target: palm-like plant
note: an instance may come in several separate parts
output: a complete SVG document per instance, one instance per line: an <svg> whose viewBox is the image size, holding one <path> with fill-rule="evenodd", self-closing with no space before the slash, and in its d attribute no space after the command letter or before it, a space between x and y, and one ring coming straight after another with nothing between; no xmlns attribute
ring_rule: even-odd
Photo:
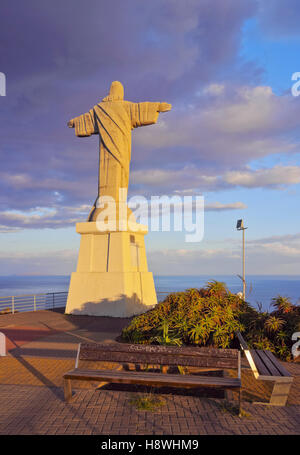
<svg viewBox="0 0 300 455"><path fill-rule="evenodd" d="M174 336L170 330L169 329L169 323L165 320L164 320L159 328L159 332L162 332L162 335L158 335L152 338L152 341L154 341L162 345L173 345L181 346L182 344L182 340L178 337Z"/></svg>
<svg viewBox="0 0 300 455"><path fill-rule="evenodd" d="M268 338L264 337L260 338L256 341L253 342L253 346L257 349L262 350L268 350L274 353L275 352L275 348L273 344Z"/></svg>
<svg viewBox="0 0 300 455"><path fill-rule="evenodd" d="M276 354L280 357L286 360L286 361L290 361L292 357L291 355L291 351L290 351L289 347L283 344L284 345L280 345L276 346Z"/></svg>
<svg viewBox="0 0 300 455"><path fill-rule="evenodd" d="M196 344L205 344L209 337L210 329L207 325L207 324L204 317L201 322L202 323L194 324L188 332L188 333L190 340Z"/></svg>
<svg viewBox="0 0 300 455"><path fill-rule="evenodd" d="M280 295L276 296L278 297L272 298L272 304L277 310L278 311L282 313L288 313L292 311L293 309L293 305L288 297L284 297Z"/></svg>
<svg viewBox="0 0 300 455"><path fill-rule="evenodd" d="M222 296L226 295L227 291L226 284L223 282L222 282L214 280L207 282L205 289L210 296L213 295Z"/></svg>
<svg viewBox="0 0 300 455"><path fill-rule="evenodd" d="M269 332L276 332L282 328L285 323L285 321L281 318L274 316L269 316L267 320L265 321L264 325L265 329Z"/></svg>

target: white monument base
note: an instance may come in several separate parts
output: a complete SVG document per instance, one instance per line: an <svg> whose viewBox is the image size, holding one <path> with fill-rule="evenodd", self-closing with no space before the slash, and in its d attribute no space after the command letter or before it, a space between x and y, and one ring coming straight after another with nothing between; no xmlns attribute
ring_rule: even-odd
<svg viewBox="0 0 300 455"><path fill-rule="evenodd" d="M123 317L128 317L142 313L156 305L157 301L153 277L152 273L148 272L144 240L144 235L148 232L146 226L139 225L139 231L102 232L97 230L95 222L85 222L76 224L76 231L81 234L81 241L76 273L72 273L65 313L70 314Z"/></svg>

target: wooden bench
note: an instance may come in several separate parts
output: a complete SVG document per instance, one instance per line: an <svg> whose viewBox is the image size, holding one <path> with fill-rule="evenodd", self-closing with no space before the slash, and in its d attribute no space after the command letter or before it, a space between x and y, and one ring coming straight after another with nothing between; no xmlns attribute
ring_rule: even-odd
<svg viewBox="0 0 300 455"><path fill-rule="evenodd" d="M269 402L256 402L256 404L263 404L270 405L285 406L293 379L292 376L276 358L273 353L267 350L254 350L250 349L240 332L236 332L237 337L248 361L254 375L257 380L268 381L273 381L274 384L270 400Z"/></svg>
<svg viewBox="0 0 300 455"><path fill-rule="evenodd" d="M94 381L109 383L117 383L138 384L159 387L209 387L225 389L239 389L239 410L241 403L241 374L240 351L233 349L224 349L193 347L181 347L116 343L112 344L82 343L78 347L75 369L63 374L65 400L70 403L72 396L71 380ZM133 370L128 371L112 369L99 370L81 369L77 367L80 360L114 362L121 364L148 365L162 365L162 372L137 371ZM237 369L237 377L216 377L194 374L170 374L165 371L170 366L199 367L209 370Z"/></svg>

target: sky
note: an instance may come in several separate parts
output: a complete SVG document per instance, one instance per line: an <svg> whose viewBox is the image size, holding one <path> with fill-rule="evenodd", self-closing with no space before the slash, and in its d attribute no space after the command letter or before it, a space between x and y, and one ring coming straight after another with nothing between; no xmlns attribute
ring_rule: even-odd
<svg viewBox="0 0 300 455"><path fill-rule="evenodd" d="M0 0L0 71L6 75L6 96L0 96L0 275L18 274L68 275L75 271L80 239L74 223L85 220L97 195L98 137L78 138L66 125L70 119L87 111L107 95L112 81L119 80L125 86L125 100L167 102L173 104L170 112L160 114L157 124L133 131L129 196L204 196L204 237L200 242L187 243L183 232L148 232L146 244L149 269L156 275L237 274L241 272L241 233L235 229L237 219L243 218L246 226L246 272L250 274L299 274L300 260L300 98L292 95L292 75L300 70L300 12L297 0L214 0L154 0L150 2L113 0L72 0L41 2L37 0L17 1Z"/></svg>

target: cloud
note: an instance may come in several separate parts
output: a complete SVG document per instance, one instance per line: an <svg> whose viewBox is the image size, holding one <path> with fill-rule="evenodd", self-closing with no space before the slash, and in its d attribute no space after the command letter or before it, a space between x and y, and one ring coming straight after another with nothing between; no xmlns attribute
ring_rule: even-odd
<svg viewBox="0 0 300 455"><path fill-rule="evenodd" d="M198 168L194 166L186 166L181 169L174 170L170 169L151 168L144 170L140 170L132 171L131 176L131 183L134 192L141 188L141 192L155 195L156 194L160 194L179 193L183 190L192 189L193 192L200 192L194 189L200 188L203 190L215 189L216 185L218 185L218 176L211 176L201 175Z"/></svg>
<svg viewBox="0 0 300 455"><path fill-rule="evenodd" d="M160 97L163 93L174 96L181 94L184 86L186 93L191 92L200 80L208 80L219 65L234 64L242 37L241 28L243 23L256 12L256 5L250 0L238 3L234 0L227 0L226 6L222 0L216 0L213 10L209 0L188 0L183 4L169 0L154 0L143 5L137 0L128 0L125 8L122 0L111 2L100 2L96 0L90 0L88 7L83 9L80 0L65 0L63 5L56 0L51 4L38 4L33 0L28 0L25 5L20 4L17 13L8 1L4 1L2 8L1 41L10 43L10 53L3 54L3 63L13 80L13 89L23 90L23 103L28 102L27 96L30 92L41 97L31 99L30 104L43 104L46 99L51 100L50 93L56 97L65 90L68 97L77 89L77 97L79 89L89 95L107 89L108 82L121 78L126 82L130 95L141 96L147 86L148 95ZM47 86L48 91L42 90Z"/></svg>
<svg viewBox="0 0 300 455"><path fill-rule="evenodd" d="M295 233L297 234L278 235L267 237L260 239L248 240L248 243L256 245L262 243L270 243L285 242L283 243L290 242L294 243L292 242L300 243L300 233Z"/></svg>
<svg viewBox="0 0 300 455"><path fill-rule="evenodd" d="M225 204L217 202L213 202L215 203L209 203L205 204L205 211L218 211L237 210L242 210L247 208L247 205L241 202L229 203Z"/></svg>
<svg viewBox="0 0 300 455"><path fill-rule="evenodd" d="M150 251L147 256L150 270L159 275L206 275L210 274L213 276L217 275L232 274L236 275L240 273L241 265L241 251L240 244L233 240L227 240L228 246L221 248L210 248L203 242L202 248L190 250L186 249L165 249L161 251ZM272 238L264 238L252 240L247 240L246 259L247 275L298 274L300 263L300 234L290 236L276 236Z"/></svg>
<svg viewBox="0 0 300 455"><path fill-rule="evenodd" d="M280 37L288 37L299 36L299 23L300 21L299 4L298 0L286 0L283 2L280 0L273 0L271 1L259 0L259 12L258 17L261 24L261 27L264 32L276 39Z"/></svg>
<svg viewBox="0 0 300 455"><path fill-rule="evenodd" d="M244 171L234 171L226 173L223 180L231 185L250 188L267 187L273 187L278 188L287 185L291 185L300 183L300 166L280 166L279 165L268 169L264 169Z"/></svg>
<svg viewBox="0 0 300 455"><path fill-rule="evenodd" d="M201 192L218 191L240 187L251 188L260 188L281 189L287 186L300 183L300 166L289 166L277 165L272 168L256 169L251 169L248 167L245 169L226 172L222 175L213 176L200 174L199 170L195 167L187 167L180 170L173 170L151 169L144 171L137 171L132 173L132 184L136 189L141 188L140 192L144 193L146 187L149 194L158 194L172 192L177 194L188 195L198 194Z"/></svg>
<svg viewBox="0 0 300 455"><path fill-rule="evenodd" d="M9 210L0 212L0 233L9 233L19 231L23 229L41 229L48 228L57 229L70 226L74 226L77 222L85 222L92 207L87 205L83 205L79 207L70 207L57 205L56 208L50 209L46 207L37 207L28 211ZM224 204L217 202L213 202L204 205L205 211L217 211L240 210L248 207L242 202L237 202ZM182 201L179 206L177 201L170 206L170 213L167 207L163 208L160 204L159 211L159 216L165 214L174 213L174 209L180 209L180 214L183 209L183 199L177 196L178 200ZM151 216L151 201L143 201L147 203L138 207L139 216L143 216L143 224L147 218ZM192 210L195 210L195 200L193 200ZM134 210L136 206L132 208ZM157 216L155 211L155 216Z"/></svg>
<svg viewBox="0 0 300 455"><path fill-rule="evenodd" d="M202 92L202 93L206 95L206 94L215 96L219 96L222 94L223 94L225 88L224 84L212 83L206 86L205 86Z"/></svg>
<svg viewBox="0 0 300 455"><path fill-rule="evenodd" d="M300 105L290 95L276 96L270 87L233 86L229 84L222 84L221 95L213 96L203 93L196 97L194 105L177 107L160 118L157 126L137 130L133 136L133 154L131 180L131 188L135 191L179 192L191 189L205 191L223 190L235 186L235 179L242 183L239 174L252 182L253 187L258 186L267 187L298 183L298 166L286 166L261 170L251 169L250 163L268 156L281 155L286 159L299 151L299 147L297 119L300 114ZM262 180L266 177L266 185ZM281 175L286 172L287 176Z"/></svg>
<svg viewBox="0 0 300 455"><path fill-rule="evenodd" d="M161 117L155 129L141 129L136 131L134 136L133 169L131 181L135 189L157 188L158 192L176 191L199 188L203 191L223 190L227 188L249 182L249 187L278 187L282 184L298 184L298 166L279 166L268 169L251 169L249 163L264 157L281 154L287 156L299 151L297 118L300 114L300 105L289 95L276 96L269 86L233 86L229 84L217 85L217 89L211 84L196 98L193 105L179 107ZM161 153L155 153L155 149L161 148Z"/></svg>
<svg viewBox="0 0 300 455"><path fill-rule="evenodd" d="M54 251L33 253L23 252L25 253L19 252L0 253L0 271L1 275L8 275L13 274L20 275L24 275L24 270L26 271L26 275L69 275L71 271L75 271L78 252L73 250L58 250Z"/></svg>
<svg viewBox="0 0 300 455"><path fill-rule="evenodd" d="M203 95L194 98L194 104L182 106L175 106L172 111L161 115L155 131L150 129L140 129L135 132L135 142L138 146L157 147L172 147L173 158L181 162L195 159L214 162L219 167L227 163L244 164L249 160L280 152L288 152L295 148L294 144L286 138L285 134L297 128L300 111L299 104L289 95L276 96L270 86L233 86L229 83L223 86L219 96L209 97L204 89ZM187 153L182 154L183 146Z"/></svg>
<svg viewBox="0 0 300 455"><path fill-rule="evenodd" d="M78 139L66 126L67 121L72 117L88 110L106 94L112 80L120 79L124 83L126 99L134 101L150 101L165 100L173 103L175 111L192 102L196 93L224 68L235 68L238 75L240 64L238 52L242 37L242 24L257 11L251 0L246 0L237 4L235 0L216 0L213 10L209 1L188 0L183 4L169 0L154 0L143 5L137 0L128 0L125 10L122 1L106 2L90 0L88 7L83 9L80 0L39 4L32 0L19 4L17 12L10 2L4 0L1 11L0 43L5 43L9 50L2 53L1 68L7 75L7 96L1 99L0 124L1 141L0 158L2 164L0 186L0 205L3 210L10 209L29 210L37 206L51 207L56 203L55 192L60 192L65 206L93 203L97 190L98 138ZM144 168L149 168L147 161L149 153L139 146L134 152L138 171L140 162ZM155 134L153 134L153 152L162 159L162 168L166 167L170 156L158 153L164 142L155 143ZM189 165L189 158L187 163L178 160L178 166ZM210 93L217 90L216 82L210 89Z"/></svg>
<svg viewBox="0 0 300 455"><path fill-rule="evenodd" d="M20 4L17 12L10 2L5 1L2 6L0 42L9 44L9 52L3 52L2 69L7 75L7 96L1 100L0 123L1 132L0 213L0 229L4 232L23 228L62 227L87 218L88 208L79 213L77 207L90 207L97 196L98 160L98 137L79 139L65 126L69 118L86 111L106 94L112 80L119 79L124 83L126 100L164 100L173 103L173 111L160 115L157 125L134 130L129 194L157 195L164 194L198 194L204 192L229 190L243 186L249 188L262 187L275 189L300 182L298 166L279 166L268 169L254 169L249 165L253 160L276 154L291 154L299 151L298 123L300 104L289 95L276 96L270 87L261 85L258 67L240 58L240 47L243 37L242 29L245 21L257 14L257 4L251 0L241 2L217 0L212 9L210 0L180 2L155 0L142 6L138 0L128 0L125 10L121 1L105 2L91 0L84 10L79 0L42 4L29 0L24 4ZM229 204L211 204L206 210L227 210L242 209L242 202Z"/></svg>
<svg viewBox="0 0 300 455"><path fill-rule="evenodd" d="M161 250L148 251L147 256L149 268L155 275L209 275L213 278L217 275L231 274L236 275L240 273L241 265L241 252L240 243L232 239L227 239L225 247L210 247L203 242L201 248L185 249L187 248L169 249L165 248ZM300 260L300 233L292 235L277 236L247 240L246 259L247 275L299 274ZM68 275L75 270L78 250L59 250L55 251L31 253L25 252L0 252L0 274L24 274L25 269L27 274Z"/></svg>
<svg viewBox="0 0 300 455"><path fill-rule="evenodd" d="M202 249L184 250L186 249L174 250L166 249L148 252L147 257L149 268L155 275L192 275L216 273L220 273L221 268L230 274L231 270L227 267L232 267L232 261L237 262L238 258L234 258L230 252L225 249Z"/></svg>
<svg viewBox="0 0 300 455"><path fill-rule="evenodd" d="M28 211L6 211L0 212L0 230L2 233L9 232L14 232L21 229L36 229L51 228L55 229L69 226L73 226L78 222L85 221L91 208L83 204L82 206L74 208L75 207L58 206L55 208L50 209L46 207L37 207Z"/></svg>
<svg viewBox="0 0 300 455"><path fill-rule="evenodd" d="M247 243L251 251L255 251L260 250L266 253L267 255L270 254L281 256L284 260L298 261L300 256L300 233L296 233L298 234L288 235L275 236L259 239L249 240Z"/></svg>

